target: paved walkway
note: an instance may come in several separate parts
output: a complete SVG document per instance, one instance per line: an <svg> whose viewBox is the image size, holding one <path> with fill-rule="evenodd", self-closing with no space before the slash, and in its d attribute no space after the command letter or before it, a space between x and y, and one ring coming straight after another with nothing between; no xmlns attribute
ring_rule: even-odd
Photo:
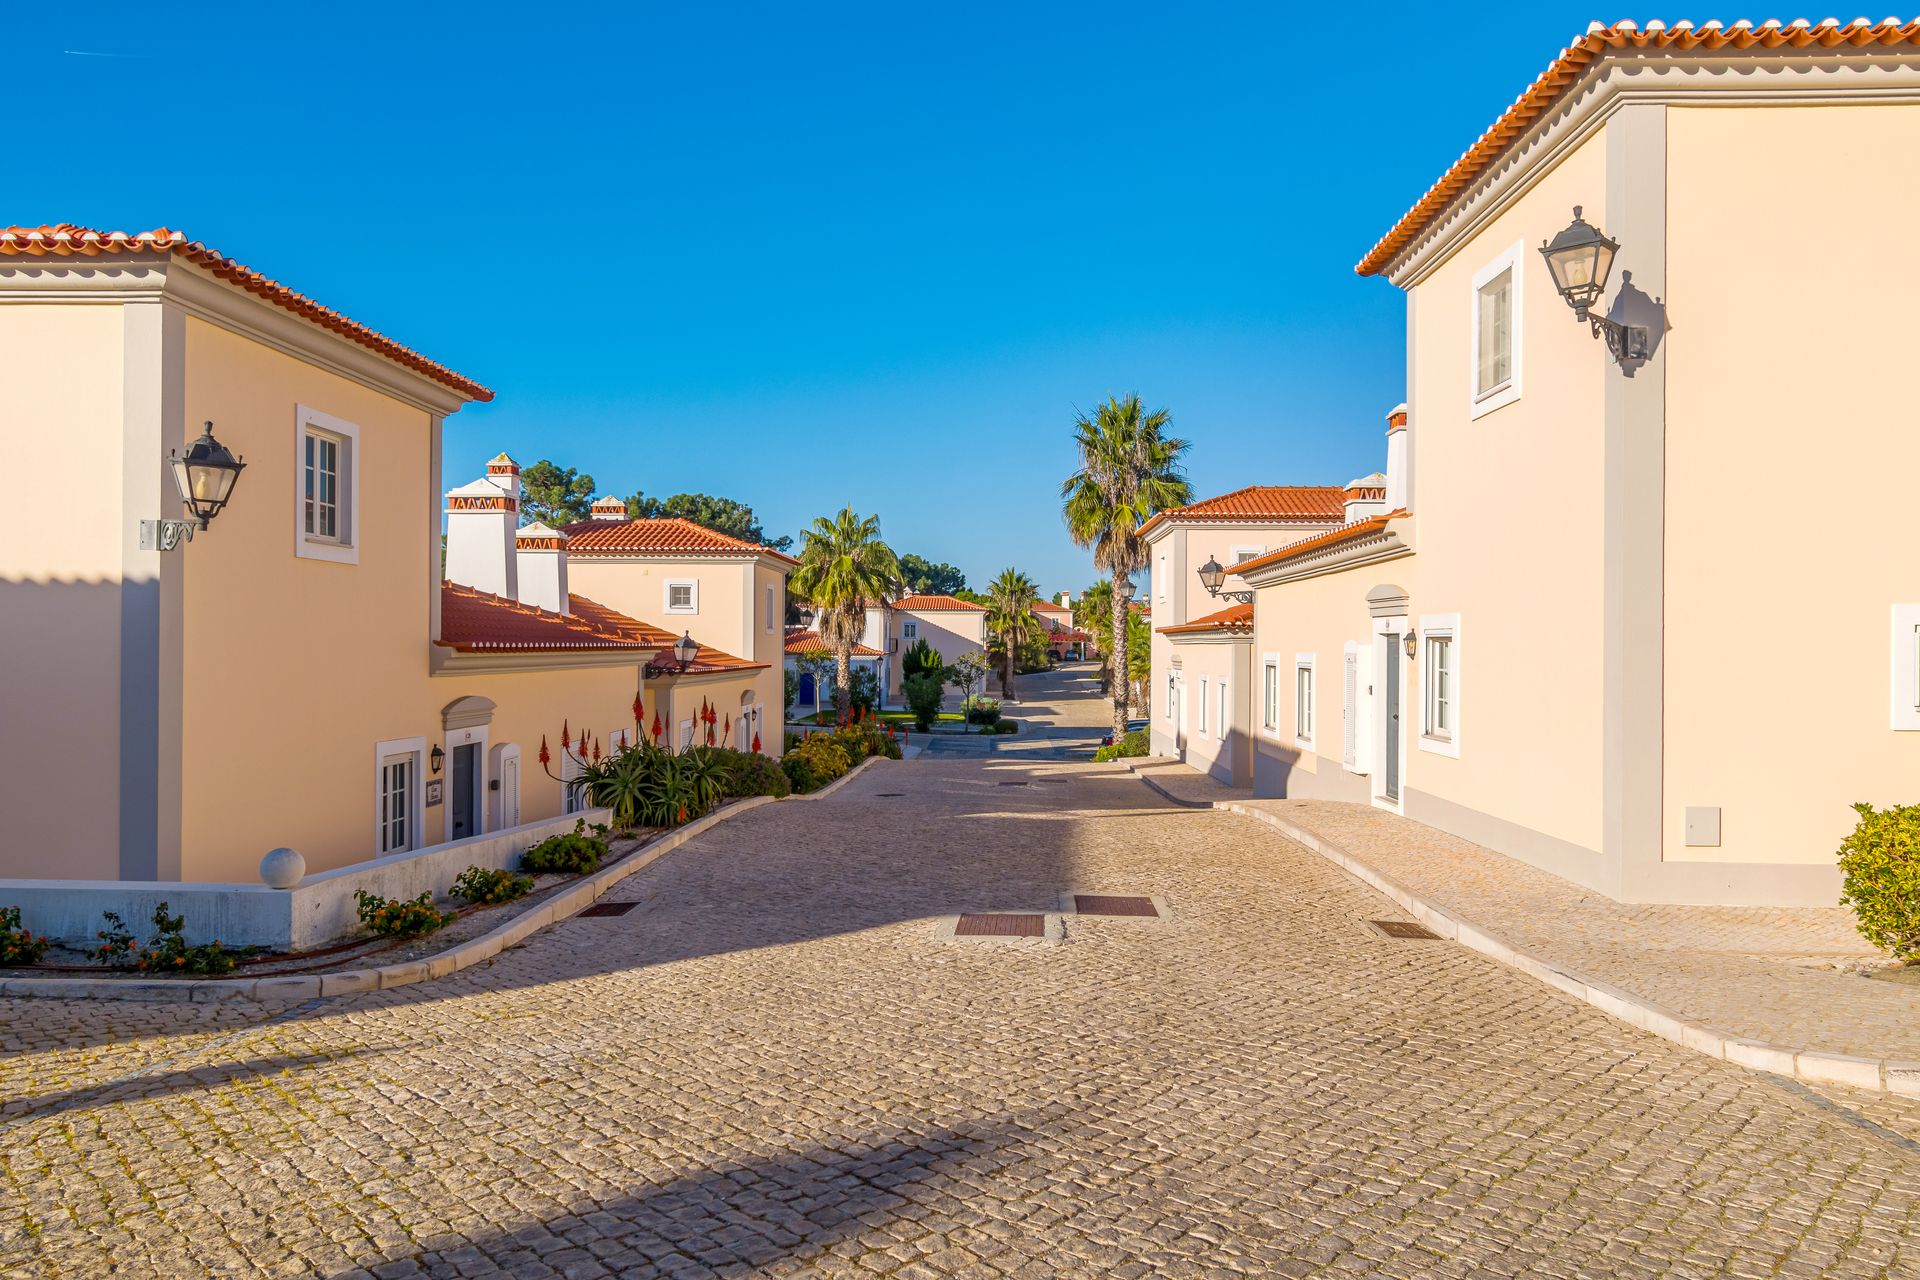
<svg viewBox="0 0 1920 1280"><path fill-rule="evenodd" d="M1365 922L1396 914L1379 896L1249 817L1171 805L1112 767L996 759L882 763L827 800L746 811L621 885L631 914L562 923L494 961L432 984L299 1006L0 1003L0 1273L9 1276L822 1276L839 1277L1582 1276L1892 1276L1920 1274L1920 1107L1779 1082L1647 1036L1462 947L1384 938ZM1047 909L1069 888L1163 895L1170 921L1067 918L1064 943L937 940L937 918L964 909Z"/></svg>
<svg viewBox="0 0 1920 1280"><path fill-rule="evenodd" d="M1021 725L1016 735L915 735L927 744L931 756L946 758L998 756L1034 760L1089 760L1111 727L1111 704L1099 695L1097 663L1064 664L1051 671L1015 676L1016 701L1003 703L1003 713ZM997 689L997 676L991 683Z"/></svg>
<svg viewBox="0 0 1920 1280"><path fill-rule="evenodd" d="M1329 841L1429 903L1515 944L1731 1036L1795 1049L1920 1062L1920 987L1868 980L1835 965L1874 957L1845 909L1712 908L1625 904L1435 829L1365 805L1293 800L1253 800L1246 789L1226 787L1175 760L1139 761L1137 770L1174 798L1197 805L1232 799L1268 811Z"/></svg>

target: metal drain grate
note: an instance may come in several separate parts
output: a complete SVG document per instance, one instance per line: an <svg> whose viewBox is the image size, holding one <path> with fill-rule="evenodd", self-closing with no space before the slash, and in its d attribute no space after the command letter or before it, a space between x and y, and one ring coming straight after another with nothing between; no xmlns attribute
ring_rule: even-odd
<svg viewBox="0 0 1920 1280"><path fill-rule="evenodd" d="M1031 785L1029 781L1023 780L1017 781L1000 781L997 785L1004 787L1023 787Z"/></svg>
<svg viewBox="0 0 1920 1280"><path fill-rule="evenodd" d="M1436 940L1441 936L1415 922L1391 920L1373 920L1369 922L1373 928L1389 938L1421 940Z"/></svg>
<svg viewBox="0 0 1920 1280"><path fill-rule="evenodd" d="M593 904L580 912L575 918L622 916L641 904L631 901L603 902Z"/></svg>
<svg viewBox="0 0 1920 1280"><path fill-rule="evenodd" d="M1030 937L1039 938L1044 936L1044 916L1040 914L1012 913L963 913L959 918L954 930L955 937Z"/></svg>
<svg viewBox="0 0 1920 1280"><path fill-rule="evenodd" d="M875 793L875 798L904 798L904 793Z"/></svg>
<svg viewBox="0 0 1920 1280"><path fill-rule="evenodd" d="M1077 914L1088 915L1140 917L1157 917L1158 913L1150 897L1077 894L1072 897Z"/></svg>

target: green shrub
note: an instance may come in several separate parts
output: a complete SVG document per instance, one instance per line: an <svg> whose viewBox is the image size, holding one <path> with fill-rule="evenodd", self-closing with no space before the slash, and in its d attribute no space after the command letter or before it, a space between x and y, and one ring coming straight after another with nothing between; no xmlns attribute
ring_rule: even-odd
<svg viewBox="0 0 1920 1280"><path fill-rule="evenodd" d="M923 636L904 651L901 657L901 669L903 681L917 674L927 674L932 676L944 687L947 669L941 656Z"/></svg>
<svg viewBox="0 0 1920 1280"><path fill-rule="evenodd" d="M405 900L383 898L376 894L362 890L356 892L357 911L360 922L377 935L393 937L417 937L436 931L457 919L457 913L440 911L434 903L431 891L424 891L416 898Z"/></svg>
<svg viewBox="0 0 1920 1280"><path fill-rule="evenodd" d="M473 904L492 905L511 901L526 895L534 889L534 879L508 871L469 866L451 885L452 895Z"/></svg>
<svg viewBox="0 0 1920 1280"><path fill-rule="evenodd" d="M972 694L964 698L960 708L967 724L991 726L1000 720L1001 713L1001 705L998 699L982 694Z"/></svg>
<svg viewBox="0 0 1920 1280"><path fill-rule="evenodd" d="M553 836L528 848L522 856L521 870L538 873L588 874L598 869L608 850L605 840L586 834L585 819L579 819L572 832Z"/></svg>
<svg viewBox="0 0 1920 1280"><path fill-rule="evenodd" d="M723 748L711 748L724 767L724 798L734 799L761 796L785 797L791 793L791 785L779 762L763 754Z"/></svg>
<svg viewBox="0 0 1920 1280"><path fill-rule="evenodd" d="M1125 734L1118 745L1118 756L1125 758L1144 757L1150 754L1149 736L1145 730L1132 730Z"/></svg>
<svg viewBox="0 0 1920 1280"><path fill-rule="evenodd" d="M1005 735L1017 733L1019 727L1016 721L1002 719L993 724L992 731L996 734Z"/></svg>
<svg viewBox="0 0 1920 1280"><path fill-rule="evenodd" d="M50 945L49 938L34 935L21 927L21 910L16 905L0 909L0 966L29 965L39 961Z"/></svg>
<svg viewBox="0 0 1920 1280"><path fill-rule="evenodd" d="M96 959L115 967L131 968L142 972L217 975L231 972L236 962L235 953L225 950L217 940L189 947L183 936L184 917L168 915L168 902L161 902L150 917L156 933L145 945L138 944L119 915L112 911L102 912L108 927L97 934L103 944L89 953Z"/></svg>
<svg viewBox="0 0 1920 1280"><path fill-rule="evenodd" d="M1920 962L1920 803L1877 810L1869 804L1859 803L1852 806L1861 815L1857 826L1841 845L1837 861L1844 877L1841 904L1853 907L1860 931L1870 942L1904 963Z"/></svg>
<svg viewBox="0 0 1920 1280"><path fill-rule="evenodd" d="M826 735L816 735L807 738L783 757L780 764L795 792L804 793L815 791L844 775L853 767L846 750Z"/></svg>
<svg viewBox="0 0 1920 1280"><path fill-rule="evenodd" d="M790 751L802 741L802 735L795 732L786 732L783 736L783 753Z"/></svg>
<svg viewBox="0 0 1920 1280"><path fill-rule="evenodd" d="M873 756L883 756L894 759L902 758L898 741L879 721L863 719L836 729L828 738L846 753L850 766L856 765Z"/></svg>
<svg viewBox="0 0 1920 1280"><path fill-rule="evenodd" d="M906 678L904 685L905 699L914 716L915 726L920 732L928 732L937 717L944 697L944 682L936 675L924 672L920 672Z"/></svg>
<svg viewBox="0 0 1920 1280"><path fill-rule="evenodd" d="M1094 762L1104 763L1114 761L1118 755L1118 747L1114 744L1104 744L1096 748L1093 758Z"/></svg>

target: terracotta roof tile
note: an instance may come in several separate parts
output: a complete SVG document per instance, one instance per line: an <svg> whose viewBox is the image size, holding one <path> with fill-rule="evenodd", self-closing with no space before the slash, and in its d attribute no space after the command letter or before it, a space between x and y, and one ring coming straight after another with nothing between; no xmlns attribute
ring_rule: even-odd
<svg viewBox="0 0 1920 1280"><path fill-rule="evenodd" d="M663 629L623 615L577 595L569 595L570 613L563 615L449 581L442 586L441 644L466 652L638 649L648 656L672 645L677 637Z"/></svg>
<svg viewBox="0 0 1920 1280"><path fill-rule="evenodd" d="M68 223L34 227L16 226L0 227L0 257L86 257L154 252L168 253L207 270L213 275L423 375L475 401L492 401L492 390L243 265L174 230L162 228L133 235L117 231L106 233Z"/></svg>
<svg viewBox="0 0 1920 1280"><path fill-rule="evenodd" d="M1890 19L1877 23L1862 19L1841 23L1829 18L1813 25L1800 20L1784 25L1774 19L1757 25L1741 21L1726 27L1716 21L1696 26L1684 21L1669 26L1651 21L1643 31L1631 20L1608 26L1596 23L1575 39L1355 266L1360 275L1379 274L1453 203L1492 167L1500 155L1552 109L1583 78L1594 63L1619 50L1694 51L1759 50L1886 46L1920 43L1920 21Z"/></svg>
<svg viewBox="0 0 1920 1280"><path fill-rule="evenodd" d="M785 654L796 655L828 650L828 646L815 629L789 629L785 637ZM856 642L851 651L853 656L864 657L884 657L880 651Z"/></svg>
<svg viewBox="0 0 1920 1280"><path fill-rule="evenodd" d="M1394 520L1405 518L1409 513L1403 509L1382 515L1371 517L1296 541L1267 554L1233 565L1229 572L1240 575L1296 558L1309 552L1344 543L1384 529Z"/></svg>
<svg viewBox="0 0 1920 1280"><path fill-rule="evenodd" d="M671 648L678 637L668 631L617 612L579 595L569 594L569 614L559 614L457 583L442 583L441 645L467 653L513 652L631 651L638 662ZM753 662L704 646L686 673L697 674L763 669L770 664Z"/></svg>
<svg viewBox="0 0 1920 1280"><path fill-rule="evenodd" d="M678 517L629 520L590 520L566 524L563 531L568 537L568 551L571 556L652 555L696 554L707 555L767 555L789 564L797 564L795 559L770 547L726 535Z"/></svg>
<svg viewBox="0 0 1920 1280"><path fill-rule="evenodd" d="M1278 523L1339 521L1344 515L1345 490L1338 486L1289 486L1253 485L1185 506L1160 511L1143 523L1139 532L1144 534L1164 522L1175 520L1226 523Z"/></svg>
<svg viewBox="0 0 1920 1280"><path fill-rule="evenodd" d="M1249 603L1235 603L1224 610L1192 620L1187 623L1159 628L1160 634L1175 635L1213 632L1234 633L1250 633L1253 625L1253 605Z"/></svg>
<svg viewBox="0 0 1920 1280"><path fill-rule="evenodd" d="M893 601L890 607L899 610L922 612L961 611L986 612L984 607L949 595L937 594L917 594L902 597Z"/></svg>

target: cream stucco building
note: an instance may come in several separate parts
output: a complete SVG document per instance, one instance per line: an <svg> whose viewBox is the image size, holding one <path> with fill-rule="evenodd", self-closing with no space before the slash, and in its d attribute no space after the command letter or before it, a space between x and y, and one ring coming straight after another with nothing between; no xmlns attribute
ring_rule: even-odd
<svg viewBox="0 0 1920 1280"><path fill-rule="evenodd" d="M0 229L1 430L67 485L57 521L21 502L0 506L0 805L0 877L250 882L265 851L291 844L314 872L561 814L564 788L538 765L539 743L565 726L605 742L632 725L635 696L654 697L642 671L674 637L567 592L554 530L521 530L511 460L440 501L442 421L467 403L492 398L486 388L172 231L126 236L64 226ZM246 463L228 506L189 542L163 552L142 537L142 522L184 515L167 460L206 424ZM450 580L441 576L442 511L448 515Z"/></svg>
<svg viewBox="0 0 1920 1280"><path fill-rule="evenodd" d="M1408 405L1390 421L1387 511L1239 565L1256 596L1252 649L1261 687L1254 781L1261 794L1326 797L1383 805L1628 901L1831 905L1839 893L1834 849L1853 823L1851 801L1913 802L1920 760L1920 572L1905 548L1913 521L1896 485L1920 468L1920 426L1905 379L1914 337L1904 293L1869 263L1911 244L1919 183L1920 52L1899 24L1595 27L1575 42L1359 264L1406 291ZM1571 225L1575 209L1618 247L1594 328L1568 308L1539 250Z"/></svg>
<svg viewBox="0 0 1920 1280"><path fill-rule="evenodd" d="M1252 667L1250 658L1251 606L1214 597L1201 582L1198 570L1212 562L1228 568L1266 553L1269 549L1341 523L1350 495L1338 486L1251 486L1155 514L1140 529L1148 550L1147 595L1153 611L1148 719L1152 751L1183 759L1229 784L1247 783L1252 775L1251 711Z"/></svg>

